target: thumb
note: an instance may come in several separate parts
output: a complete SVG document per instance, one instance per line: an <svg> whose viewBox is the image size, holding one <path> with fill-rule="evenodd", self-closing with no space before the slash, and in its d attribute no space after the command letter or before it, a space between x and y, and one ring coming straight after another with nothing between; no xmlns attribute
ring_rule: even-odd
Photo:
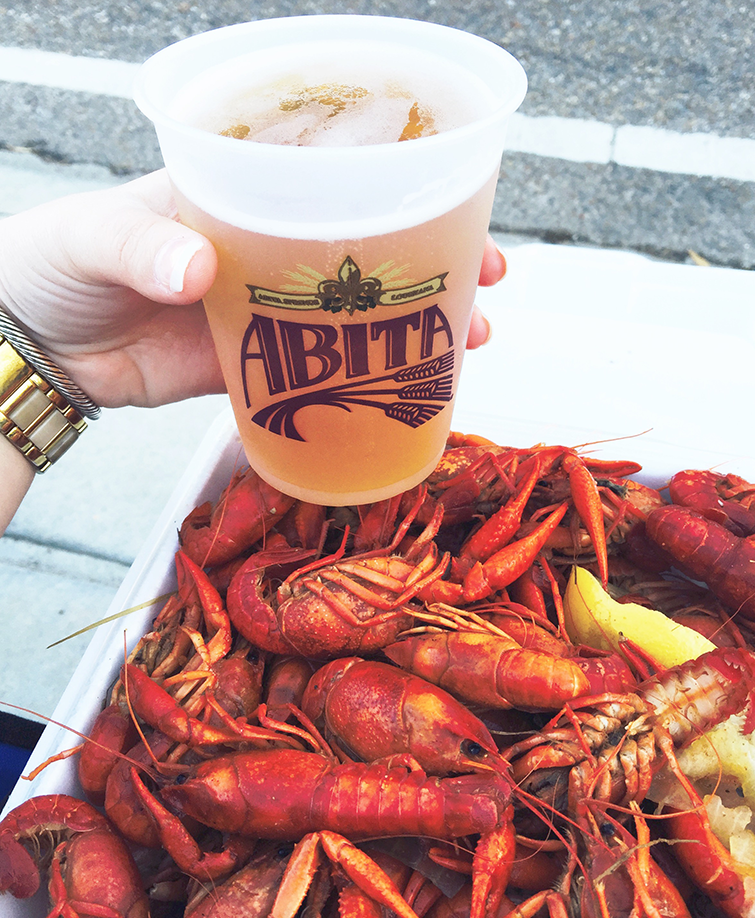
<svg viewBox="0 0 755 918"><path fill-rule="evenodd" d="M211 242L199 233L177 222L172 194L165 173L160 171L115 188L82 196L81 209L67 244L69 256L82 278L131 288L153 301L169 304L188 304L201 299L210 287L217 271L217 257Z"/></svg>

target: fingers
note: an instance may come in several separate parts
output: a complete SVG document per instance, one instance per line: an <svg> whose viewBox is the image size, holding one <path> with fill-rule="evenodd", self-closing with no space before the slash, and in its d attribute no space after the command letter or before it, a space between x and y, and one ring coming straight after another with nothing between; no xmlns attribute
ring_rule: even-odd
<svg viewBox="0 0 755 918"><path fill-rule="evenodd" d="M203 236L177 222L171 190L165 172L160 171L105 192L82 196L75 225L68 228L65 245L70 263L76 266L81 278L131 288L151 300L172 304L185 304L197 301L205 294L213 282L217 268L217 256L211 243Z"/></svg>
<svg viewBox="0 0 755 918"><path fill-rule="evenodd" d="M486 241L479 281L480 286L491 286L499 282L505 275L507 267L505 258L490 235L488 235Z"/></svg>
<svg viewBox="0 0 755 918"><path fill-rule="evenodd" d="M467 349L475 349L487 343L491 337L492 331L490 323L477 306L474 305L466 345Z"/></svg>
<svg viewBox="0 0 755 918"><path fill-rule="evenodd" d="M479 286L492 286L499 282L506 274L507 266L505 258L490 235L487 235L479 279ZM467 349L475 349L487 343L491 337L492 329L488 320L475 304L473 311L466 345Z"/></svg>

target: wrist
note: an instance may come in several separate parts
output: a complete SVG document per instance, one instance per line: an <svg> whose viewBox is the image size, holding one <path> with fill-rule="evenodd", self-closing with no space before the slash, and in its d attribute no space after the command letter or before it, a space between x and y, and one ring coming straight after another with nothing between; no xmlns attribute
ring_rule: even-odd
<svg viewBox="0 0 755 918"><path fill-rule="evenodd" d="M101 410L58 365L51 360L26 333L7 309L4 303L0 302L0 341L4 338L12 347L19 356L24 361L52 387L80 415L95 419L99 417Z"/></svg>
<svg viewBox="0 0 755 918"><path fill-rule="evenodd" d="M4 533L30 486L34 477L34 468L14 445L4 437L0 436L0 475L3 481L3 485L0 489L0 536Z"/></svg>

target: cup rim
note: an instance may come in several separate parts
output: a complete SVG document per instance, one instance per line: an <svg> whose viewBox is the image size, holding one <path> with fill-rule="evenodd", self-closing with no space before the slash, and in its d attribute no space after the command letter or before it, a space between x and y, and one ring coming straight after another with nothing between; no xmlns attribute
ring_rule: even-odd
<svg viewBox="0 0 755 918"><path fill-rule="evenodd" d="M149 57L138 71L133 90L134 100L140 110L155 126L222 149L232 149L239 155L244 146L251 148L258 157L268 150L278 158L316 160L323 157L331 161L338 157L405 155L407 145L394 142L353 146L297 146L250 141L243 145L236 139L209 132L172 117L152 98L148 84L152 70L179 55L184 55L216 41L223 35L253 32L262 34L317 21L323 25L369 27L377 20L388 28L397 27L407 32L413 29L418 32L434 31L438 35L455 35L458 40L474 45L489 58L498 57L509 70L509 78L513 80L512 88L503 101L485 115L467 124L432 135L414 139L409 146L418 152L463 140L476 133L481 133L503 121L518 109L527 92L527 76L520 62L508 51L491 41L473 33L436 23L408 18L355 14L312 14L294 17L280 17L242 22L199 33L172 43ZM370 33L366 30L365 37L371 39Z"/></svg>

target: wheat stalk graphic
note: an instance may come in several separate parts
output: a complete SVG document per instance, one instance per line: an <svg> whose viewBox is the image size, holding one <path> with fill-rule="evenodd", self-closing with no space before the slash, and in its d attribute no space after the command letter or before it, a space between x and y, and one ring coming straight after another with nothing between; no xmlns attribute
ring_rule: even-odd
<svg viewBox="0 0 755 918"><path fill-rule="evenodd" d="M386 416L414 428L421 426L440 412L453 397L453 379L454 351L450 350L439 357L367 381L361 380L290 397L261 409L252 418L254 423L274 433L290 439L304 441L295 424L295 416L302 408L314 405L327 405L351 411L351 406L358 405L382 410ZM381 401L387 397L392 401Z"/></svg>

